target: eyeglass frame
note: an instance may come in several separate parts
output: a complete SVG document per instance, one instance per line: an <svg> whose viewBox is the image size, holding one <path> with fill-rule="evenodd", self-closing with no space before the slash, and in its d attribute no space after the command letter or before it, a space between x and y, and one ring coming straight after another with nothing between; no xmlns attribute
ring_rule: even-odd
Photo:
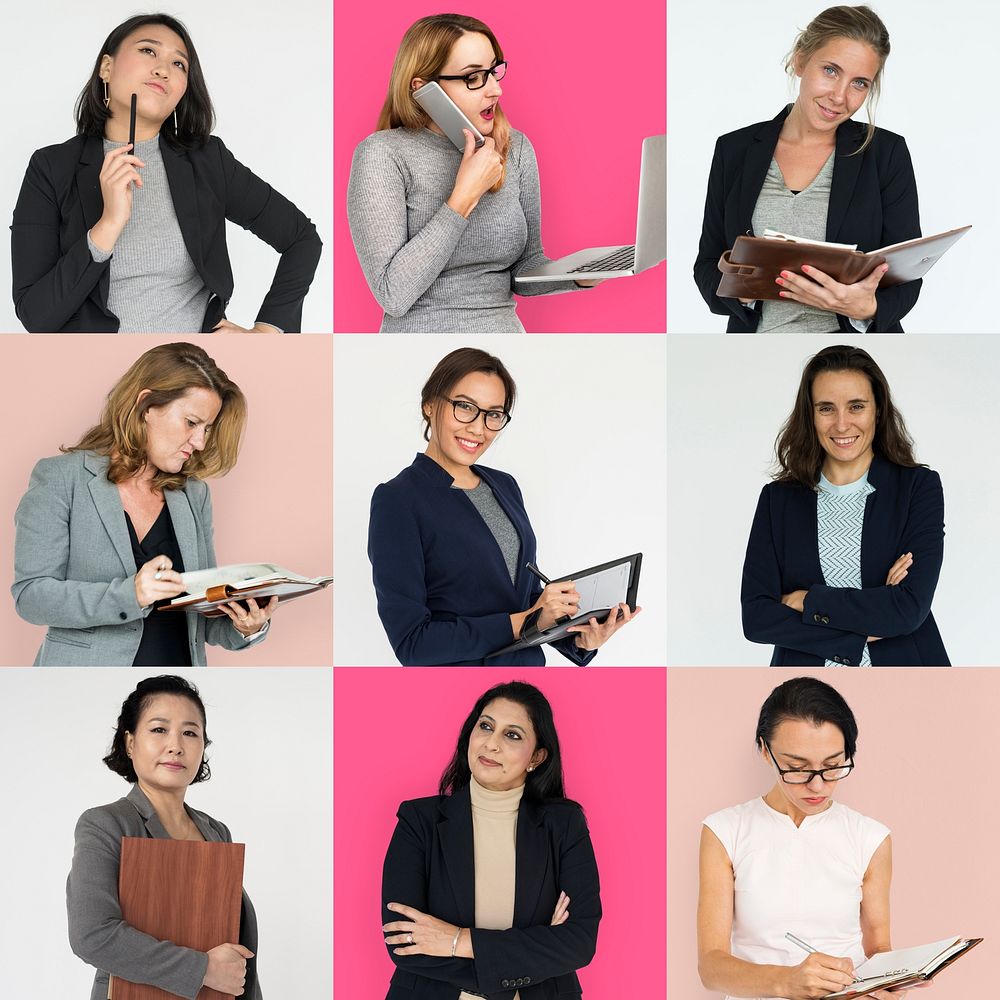
<svg viewBox="0 0 1000 1000"><path fill-rule="evenodd" d="M778 763L771 749L767 740L761 737L762 742L779 774L783 783L792 784L810 784L814 777L818 776L825 782L833 782L843 780L853 771L855 764L853 756L849 757L849 763L821 769L802 769L796 768L782 769ZM795 782L787 781L784 776L788 773L809 774L808 780L804 782ZM824 778L824 771L840 770L846 767L849 772L840 778Z"/></svg>
<svg viewBox="0 0 1000 1000"><path fill-rule="evenodd" d="M486 429L496 433L502 430L510 423L512 416L507 410L498 410L494 408L481 408L470 400L462 399L457 400L441 395L441 399L450 403L456 420L464 425L474 424L483 414L483 424ZM501 413L505 419L500 428L494 430L486 424L486 417L487 413ZM464 406L473 407L476 411L475 415L470 421L464 421L459 418L457 408L459 404Z"/></svg>
<svg viewBox="0 0 1000 1000"><path fill-rule="evenodd" d="M484 89L488 82L488 77L492 74L495 80L501 79L505 76L508 65L508 60L503 60L484 70L476 70L467 74L459 75L438 75L434 77L434 81L441 80L461 80L465 82L468 90L473 91ZM476 87L471 87L468 81L470 77L474 76L479 73L485 73L483 85ZM500 66L505 67L500 77L497 77L495 71Z"/></svg>

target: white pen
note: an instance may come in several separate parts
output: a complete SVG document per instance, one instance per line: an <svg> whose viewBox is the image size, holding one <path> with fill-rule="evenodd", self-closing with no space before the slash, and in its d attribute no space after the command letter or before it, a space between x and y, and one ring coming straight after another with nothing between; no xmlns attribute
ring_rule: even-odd
<svg viewBox="0 0 1000 1000"><path fill-rule="evenodd" d="M786 932L785 937L793 943L807 952L811 954L817 952L817 949L807 943L790 932ZM855 976L851 976L854 983L859 983L863 981Z"/></svg>

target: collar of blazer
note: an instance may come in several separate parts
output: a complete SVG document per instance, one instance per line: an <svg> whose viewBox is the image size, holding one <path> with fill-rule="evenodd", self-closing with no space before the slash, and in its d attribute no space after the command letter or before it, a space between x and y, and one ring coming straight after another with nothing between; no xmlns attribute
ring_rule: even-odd
<svg viewBox="0 0 1000 1000"><path fill-rule="evenodd" d="M840 240L839 234L845 219L864 158L863 154L851 156L863 140L866 126L849 119L839 126L836 133L835 159L827 219L825 239L832 242L853 242L849 239ZM740 232L751 230L753 211L768 171L782 127L793 106L788 104L774 119L759 126L747 151L740 193Z"/></svg>
<svg viewBox="0 0 1000 1000"><path fill-rule="evenodd" d="M470 791L467 785L450 796L442 797L439 805L440 817L437 828L457 907L462 926L475 926L475 873L473 827ZM521 927L548 920L551 914L537 914L539 892L545 882L549 861L548 838L543 824L544 814L539 804L524 795L520 803L516 828L515 895L513 927Z"/></svg>
<svg viewBox="0 0 1000 1000"><path fill-rule="evenodd" d="M171 839L162 824L152 805L136 783L125 798L135 809L141 818L150 836L157 839ZM207 823L202 815L189 807L185 806L186 811L206 841L219 842L221 839L211 825Z"/></svg>

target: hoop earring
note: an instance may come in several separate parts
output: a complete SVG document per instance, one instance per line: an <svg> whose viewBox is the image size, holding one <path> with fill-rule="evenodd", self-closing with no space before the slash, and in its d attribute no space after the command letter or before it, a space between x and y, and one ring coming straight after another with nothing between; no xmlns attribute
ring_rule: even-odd
<svg viewBox="0 0 1000 1000"><path fill-rule="evenodd" d="M108 82L103 80L104 92L104 96L103 101L105 108L109 108L110 99L108 86Z"/></svg>

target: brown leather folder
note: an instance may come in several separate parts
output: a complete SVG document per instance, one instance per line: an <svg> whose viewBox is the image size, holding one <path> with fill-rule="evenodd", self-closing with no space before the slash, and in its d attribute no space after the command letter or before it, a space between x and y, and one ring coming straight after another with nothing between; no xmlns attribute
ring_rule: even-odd
<svg viewBox="0 0 1000 1000"><path fill-rule="evenodd" d="M205 952L223 943L238 943L239 937L245 844L122 837L119 875L119 898L123 919L133 927L156 938ZM137 984L112 976L109 993L110 1000L178 1000L175 994L147 984ZM236 1000L233 996L203 986L196 1000Z"/></svg>
<svg viewBox="0 0 1000 1000"><path fill-rule="evenodd" d="M803 241L744 236L738 237L732 249L723 253L717 265L722 275L717 291L719 297L779 300L781 288L775 281L783 269L801 274L803 264L817 268L843 284L852 284L868 276L877 267L888 261L889 269L880 282L880 287L886 287L922 278L943 254L972 227L967 226L947 232L904 242L867 253Z"/></svg>

